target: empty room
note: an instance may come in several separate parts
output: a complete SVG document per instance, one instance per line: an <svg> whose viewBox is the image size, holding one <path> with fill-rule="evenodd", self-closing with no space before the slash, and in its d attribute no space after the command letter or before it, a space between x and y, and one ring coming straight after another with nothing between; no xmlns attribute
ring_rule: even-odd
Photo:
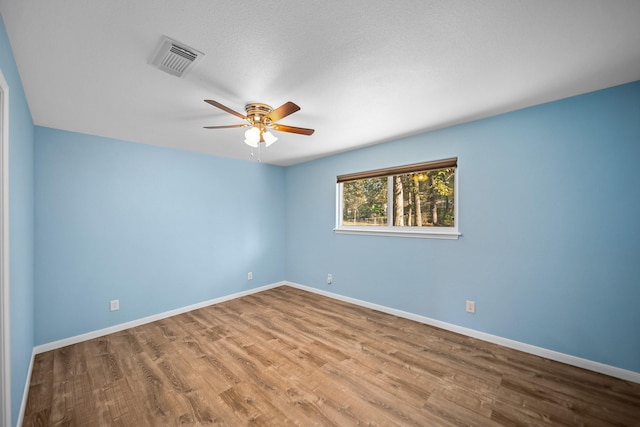
<svg viewBox="0 0 640 427"><path fill-rule="evenodd" d="M0 0L0 426L351 425L408 426L640 426L640 51L640 2L633 0L489 1L160 1Z"/></svg>

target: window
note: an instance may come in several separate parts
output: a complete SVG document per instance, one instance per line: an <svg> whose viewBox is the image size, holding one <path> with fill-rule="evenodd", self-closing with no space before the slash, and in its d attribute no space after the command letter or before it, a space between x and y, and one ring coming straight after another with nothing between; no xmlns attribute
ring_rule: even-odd
<svg viewBox="0 0 640 427"><path fill-rule="evenodd" d="M391 234L412 237L426 237L455 239L459 237L457 222L457 158L408 165L337 176L337 199L336 232L358 234Z"/></svg>

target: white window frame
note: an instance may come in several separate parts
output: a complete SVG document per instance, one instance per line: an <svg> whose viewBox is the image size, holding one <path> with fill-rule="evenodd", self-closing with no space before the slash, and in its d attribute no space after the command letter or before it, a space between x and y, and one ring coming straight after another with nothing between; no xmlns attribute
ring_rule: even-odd
<svg viewBox="0 0 640 427"><path fill-rule="evenodd" d="M338 234L347 234L402 237L456 240L460 237L459 226L459 168L457 165L454 177L454 227L431 227L397 226L392 225L393 217L393 213L387 214L387 226L356 226L342 225L343 211L343 183L336 183L336 212L334 232ZM391 201L393 197L393 179L390 178L396 174L387 175L388 196L388 200ZM388 209L391 210L391 202Z"/></svg>

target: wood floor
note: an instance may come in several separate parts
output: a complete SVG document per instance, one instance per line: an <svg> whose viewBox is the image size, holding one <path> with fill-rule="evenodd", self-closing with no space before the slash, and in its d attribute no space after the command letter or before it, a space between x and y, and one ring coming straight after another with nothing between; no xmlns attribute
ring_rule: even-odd
<svg viewBox="0 0 640 427"><path fill-rule="evenodd" d="M136 426L212 425L325 426L374 425L456 426L545 425L640 426L640 385L576 368L372 310L334 300L289 287L280 287L37 355L34 366L24 420L25 426Z"/></svg>

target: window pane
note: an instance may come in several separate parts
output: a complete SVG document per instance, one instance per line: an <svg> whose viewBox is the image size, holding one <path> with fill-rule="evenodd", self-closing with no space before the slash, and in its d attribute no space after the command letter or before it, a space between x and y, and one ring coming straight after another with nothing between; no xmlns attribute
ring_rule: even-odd
<svg viewBox="0 0 640 427"><path fill-rule="evenodd" d="M393 176L393 226L428 227L455 227L454 208L454 188L455 168L440 169L417 172Z"/></svg>
<svg viewBox="0 0 640 427"><path fill-rule="evenodd" d="M342 217L342 225L347 226L387 226L387 177L382 177L378 178L374 178L343 182Z"/></svg>

